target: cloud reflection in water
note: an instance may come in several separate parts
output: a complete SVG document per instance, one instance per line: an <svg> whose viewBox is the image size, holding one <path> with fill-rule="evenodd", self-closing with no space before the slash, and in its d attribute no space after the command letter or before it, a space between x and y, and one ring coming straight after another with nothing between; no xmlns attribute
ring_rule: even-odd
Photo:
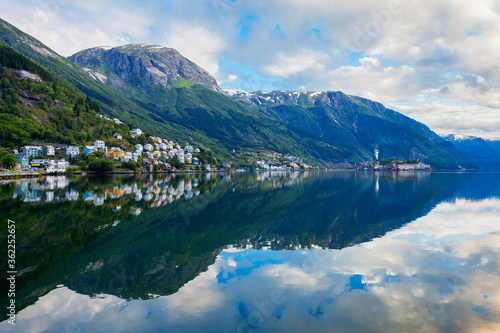
<svg viewBox="0 0 500 333"><path fill-rule="evenodd" d="M427 215L401 228L369 242L340 250L315 249L290 251L268 251L232 248L221 252L212 266L172 295L144 301L127 301L115 296L90 297L78 294L64 287L55 289L19 314L15 332L103 332L154 332L158 331L181 332L201 331L206 332L296 332L300 331L315 332L335 331L344 332L496 332L500 331L500 199L487 199L480 201L457 200L440 204ZM11 329L5 322L0 325L0 330Z"/></svg>

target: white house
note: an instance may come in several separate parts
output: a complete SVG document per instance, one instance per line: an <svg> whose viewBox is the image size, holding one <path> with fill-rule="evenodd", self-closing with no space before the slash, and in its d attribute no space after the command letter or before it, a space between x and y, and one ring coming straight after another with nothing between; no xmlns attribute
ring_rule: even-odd
<svg viewBox="0 0 500 333"><path fill-rule="evenodd" d="M23 148L23 154L27 156L28 158L33 157L37 157L42 155L43 154L43 150L41 146L26 146L24 147Z"/></svg>
<svg viewBox="0 0 500 333"><path fill-rule="evenodd" d="M201 152L199 148L197 148L193 151L196 153L200 153Z"/></svg>
<svg viewBox="0 0 500 333"><path fill-rule="evenodd" d="M194 150L193 147L188 145L188 146L185 147L185 150L189 153L193 153Z"/></svg>
<svg viewBox="0 0 500 333"><path fill-rule="evenodd" d="M113 137L114 137L120 140L122 139L122 135L119 133L114 133Z"/></svg>
<svg viewBox="0 0 500 333"><path fill-rule="evenodd" d="M160 143L159 145L159 149L163 150L167 150L167 144L163 143Z"/></svg>
<svg viewBox="0 0 500 333"><path fill-rule="evenodd" d="M160 150L160 145L157 143L154 144L154 149L156 150Z"/></svg>
<svg viewBox="0 0 500 333"><path fill-rule="evenodd" d="M151 151L155 150L154 149L153 145L149 144L145 144L147 145L144 145L144 150Z"/></svg>
<svg viewBox="0 0 500 333"><path fill-rule="evenodd" d="M168 149L173 149L174 145L173 141L169 141L167 147L168 145Z"/></svg>
<svg viewBox="0 0 500 333"><path fill-rule="evenodd" d="M66 192L65 195L67 201L75 201L77 200L79 196L79 192L77 191L72 189L72 190Z"/></svg>
<svg viewBox="0 0 500 333"><path fill-rule="evenodd" d="M142 130L139 129L139 128L135 128L137 129L133 129L131 132L133 136L134 135L141 136L143 134Z"/></svg>
<svg viewBox="0 0 500 333"><path fill-rule="evenodd" d="M144 149L143 145L139 144L136 144L135 147L137 151L143 151Z"/></svg>
<svg viewBox="0 0 500 333"><path fill-rule="evenodd" d="M105 142L101 140L96 140L94 143L94 147L96 147L98 149L105 149L106 145L105 147Z"/></svg>
<svg viewBox="0 0 500 333"><path fill-rule="evenodd" d="M177 154L176 154L178 158L181 163L184 163L185 156L184 155L184 151L182 150L177 150Z"/></svg>
<svg viewBox="0 0 500 333"><path fill-rule="evenodd" d="M55 161L55 171L58 172L66 172L67 167L69 166L69 162L64 159L60 159Z"/></svg>
<svg viewBox="0 0 500 333"><path fill-rule="evenodd" d="M80 151L78 146L68 146L66 150L66 155L71 157L73 158L79 155Z"/></svg>
<svg viewBox="0 0 500 333"><path fill-rule="evenodd" d="M133 155L132 152L125 152L124 156L121 157L121 160L124 161L128 161L133 159Z"/></svg>
<svg viewBox="0 0 500 333"><path fill-rule="evenodd" d="M188 159L192 159L192 154L188 152L189 153L185 154L185 158Z"/></svg>
<svg viewBox="0 0 500 333"><path fill-rule="evenodd" d="M54 156L55 154L55 148L53 146L49 145L47 146L45 146L46 154L48 156Z"/></svg>
<svg viewBox="0 0 500 333"><path fill-rule="evenodd" d="M66 168L69 166L69 162L64 159L59 159L61 160L47 160L47 172L54 173L62 172L66 172Z"/></svg>

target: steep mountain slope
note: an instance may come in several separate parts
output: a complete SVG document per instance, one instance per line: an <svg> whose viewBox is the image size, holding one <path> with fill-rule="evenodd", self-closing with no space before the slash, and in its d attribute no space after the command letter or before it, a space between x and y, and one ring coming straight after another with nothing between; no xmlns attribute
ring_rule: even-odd
<svg viewBox="0 0 500 333"><path fill-rule="evenodd" d="M379 149L381 159L395 156L409 159L417 158L438 168L454 169L459 167L458 163L450 153L454 148L424 125L392 110L387 109L382 104L358 97L351 96L338 92L285 92L281 91L248 93L241 91L233 91L229 90L225 92L233 98L278 120L289 126L294 130L322 140L339 148L348 151L362 159L374 160L373 149Z"/></svg>
<svg viewBox="0 0 500 333"><path fill-rule="evenodd" d="M29 144L34 141L42 141L69 144L83 144L96 139L111 139L114 132L120 132L127 136L129 130L126 125L119 125L96 116L96 112L100 112L99 105L55 73L47 70L0 41L0 146L14 148Z"/></svg>
<svg viewBox="0 0 500 333"><path fill-rule="evenodd" d="M114 48L98 47L81 51L68 58L72 62L82 65L83 69L100 81L106 83L109 79L114 88L121 89L129 83L135 87L147 90L159 85L169 88L174 87L186 87L195 84L199 84L213 91L222 92L214 78L209 73L186 58L174 49L155 45L127 45Z"/></svg>

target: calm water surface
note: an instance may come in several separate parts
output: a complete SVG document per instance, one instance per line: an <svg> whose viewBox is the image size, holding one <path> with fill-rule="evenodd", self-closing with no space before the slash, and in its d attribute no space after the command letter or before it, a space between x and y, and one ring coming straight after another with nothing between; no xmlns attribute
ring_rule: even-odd
<svg viewBox="0 0 500 333"><path fill-rule="evenodd" d="M7 258L7 219L16 220L16 326L8 325L6 309L1 314L0 332L441 332L500 332L500 174L382 173L271 172L267 173L174 175L135 177L47 177L39 179L4 181L0 184L1 226L0 254ZM0 304L4 310L9 302L7 280L2 277ZM0 268L3 277L8 270L7 262L2 259Z"/></svg>

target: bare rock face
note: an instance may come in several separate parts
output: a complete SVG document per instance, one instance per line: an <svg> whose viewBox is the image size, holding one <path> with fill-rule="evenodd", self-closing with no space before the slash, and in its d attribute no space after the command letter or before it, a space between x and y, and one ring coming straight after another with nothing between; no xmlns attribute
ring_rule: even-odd
<svg viewBox="0 0 500 333"><path fill-rule="evenodd" d="M91 76L96 77L95 72L107 77L117 76L111 80L112 84L119 83L115 78L118 78L139 89L143 89L150 85L161 85L168 88L175 86L187 86L199 84L213 91L222 92L215 79L206 71L191 61L184 57L175 49L159 46L141 45L127 45L113 48L105 47L101 47L93 48L81 51L69 57L69 60L91 70L95 74Z"/></svg>

